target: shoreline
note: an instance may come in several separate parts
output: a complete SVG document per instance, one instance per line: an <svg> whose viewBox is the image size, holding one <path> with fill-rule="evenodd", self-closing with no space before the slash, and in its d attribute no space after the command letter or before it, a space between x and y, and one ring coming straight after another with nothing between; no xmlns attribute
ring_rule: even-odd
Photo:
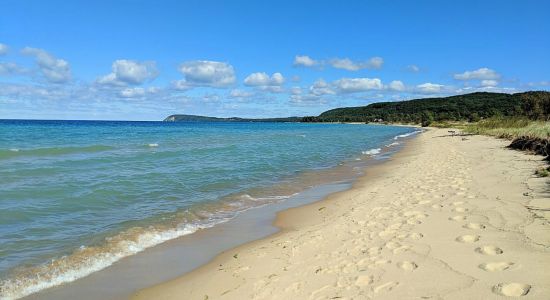
<svg viewBox="0 0 550 300"><path fill-rule="evenodd" d="M279 212L274 223L281 230L266 238L248 243L224 252L205 265L180 277L137 292L132 299L175 299L183 297L187 299L303 298L322 299L333 297L374 297L387 298L416 295L445 295L450 298L468 297L478 299L523 294L532 299L539 299L550 291L550 276L541 270L550 267L549 241L544 235L549 232L545 214L542 221L533 221L533 212L527 209L529 202L513 203L522 200L520 191L525 189L521 184L530 170L524 164L541 165L537 157L504 149L503 142L489 137L477 136L465 141L455 137L444 137L437 141L432 140L438 135L444 135L445 129L431 129L413 139L408 140L404 148L383 163L367 168L366 174L356 180L351 189L331 195L320 201ZM453 176L453 181L447 184L431 176L426 184L419 175L414 175L415 183L388 198L392 192L380 187L400 188L398 182L409 175L403 171L424 161L431 170L452 169L448 162L440 167L433 163L444 163L448 158L443 154L430 164L425 161L440 141L453 147L452 159L464 164L471 163L463 157L496 152L498 158L515 158L514 167L524 167L511 176L511 183L498 189L475 185L474 176L487 171L464 168L445 175ZM522 210L519 217L498 211L499 219L484 207L493 205L491 198L495 194L501 197L513 198L505 204ZM370 212L373 220L366 219L358 220L357 211ZM500 160L499 165L488 170L509 172ZM544 209L549 205L536 198L531 200ZM529 241L524 245L514 245L510 239ZM443 189L450 199L440 201L439 196ZM504 179L497 176L482 180L499 182ZM410 279L416 274L423 274L417 281ZM475 201L483 195L487 203ZM529 230L515 232L518 226ZM503 231L509 233L510 237L501 237ZM438 279L438 287L430 286ZM495 258L508 259L494 262ZM343 250L341 243L348 245ZM451 233L442 233L443 229Z"/></svg>
<svg viewBox="0 0 550 300"><path fill-rule="evenodd" d="M384 150L374 153L362 154L370 158L359 161L350 160L346 163L324 170L314 172L316 176L324 174L323 182L299 193L296 199L285 199L288 204L269 203L270 208L263 209L263 205L241 213L245 215L273 213L273 217L267 217L269 224L261 225L263 229L257 228L249 232L253 238L240 236L236 234L233 235L236 241L225 241L225 245L215 245L215 250L198 247L193 247L203 254L199 255L200 264L190 263L181 258L176 256L174 249L180 248L186 251L194 246L189 246L190 242L200 235L199 243L212 246L208 239L215 235L207 232L226 232L237 229L233 223L239 223L239 220L220 223L213 227L205 228L189 235L185 235L148 249L136 254L124 257L105 269L67 283L49 288L23 297L23 299L71 299L74 293L82 294L81 299L95 299L95 297L87 298L90 294L94 295L94 287L101 286L107 286L113 282L122 287L122 292L114 290L106 293L101 292L101 298L116 299L125 299L134 291L181 275L207 262L220 253L225 250L254 240L261 239L277 231L272 223L275 218L275 212L294 206L299 206L319 200L332 193L346 189L358 178L363 171L386 161L390 157L400 152L405 144L411 140L410 135L414 135L419 131L413 131L408 133L396 135L392 140L399 140L399 145L386 144ZM164 251L169 260L177 261L178 269L172 268L158 259L159 255ZM302 180L312 183L320 180L307 177L311 175L304 174ZM148 279L145 272L153 272L158 279ZM132 278L132 283L128 283L121 278ZM203 262L204 256L212 256ZM336 187L346 184L346 188ZM151 268L143 268L148 264ZM238 216L234 219L242 219ZM134 268L133 264L139 266ZM278 208L283 206L287 208Z"/></svg>

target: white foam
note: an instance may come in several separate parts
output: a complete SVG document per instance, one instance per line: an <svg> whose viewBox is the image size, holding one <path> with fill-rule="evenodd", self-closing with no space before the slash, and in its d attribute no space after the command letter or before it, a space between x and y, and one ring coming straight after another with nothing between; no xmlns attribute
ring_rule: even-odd
<svg viewBox="0 0 550 300"><path fill-rule="evenodd" d="M381 152L381 148L373 148L375 149L371 149L366 151L362 151L362 154L365 155L369 155L373 156L380 153Z"/></svg>
<svg viewBox="0 0 550 300"><path fill-rule="evenodd" d="M394 140L398 140L398 139L407 137L417 134L421 132L420 130L417 130L409 133L398 135L394 137Z"/></svg>
<svg viewBox="0 0 550 300"><path fill-rule="evenodd" d="M8 150L14 152L18 152L21 150L16 148L12 148Z"/></svg>
<svg viewBox="0 0 550 300"><path fill-rule="evenodd" d="M33 278L22 278L8 279L0 282L0 300L16 299L24 297L42 290L79 279L101 270L111 265L122 258L133 255L146 249L164 242L173 239L196 232L198 229L211 227L227 220L219 220L219 221L203 225L187 224L178 228L161 231L157 231L145 232L138 236L135 241L121 241L114 247L115 251L111 252L101 252L82 260L77 264L70 262L64 262L60 263L54 259L49 266L46 266L48 273L37 275ZM67 269L57 269L52 265L59 265L63 266L70 265ZM80 251L85 251L87 247L80 247ZM68 259L64 257L59 260ZM74 254L78 255L78 251Z"/></svg>
<svg viewBox="0 0 550 300"><path fill-rule="evenodd" d="M156 147L160 146L156 143L151 143L147 145L150 147Z"/></svg>
<svg viewBox="0 0 550 300"><path fill-rule="evenodd" d="M388 147L387 148L398 145L400 144L397 142L393 142L389 144L384 147Z"/></svg>
<svg viewBox="0 0 550 300"><path fill-rule="evenodd" d="M141 233L133 240L122 240L113 244L109 251L104 251L82 258L78 257L75 262L70 259L75 255L87 255L82 253L89 249L82 245L73 255L62 257L57 260L53 260L47 265L43 265L35 277L16 278L0 281L0 300L8 300L21 298L48 288L74 281L106 268L125 257L136 254L146 249L176 238L193 233L200 229L209 228L221 223L227 222L238 214L258 206L246 207L229 214L203 212L202 215L209 221L199 224L183 224L175 228L160 230L154 229ZM291 195L279 196L270 196L255 198L247 194L242 194L241 199L264 203L260 206L290 198L299 193L295 193ZM106 238L107 242L113 241L113 237Z"/></svg>

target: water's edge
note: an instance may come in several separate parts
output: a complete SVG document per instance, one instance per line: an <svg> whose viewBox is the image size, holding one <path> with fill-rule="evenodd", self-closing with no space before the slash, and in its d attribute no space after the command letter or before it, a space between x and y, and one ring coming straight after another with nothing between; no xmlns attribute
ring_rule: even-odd
<svg viewBox="0 0 550 300"><path fill-rule="evenodd" d="M164 282L181 276L207 263L223 252L256 240L265 238L281 231L274 224L277 213L288 209L302 206L323 200L332 194L350 189L355 181L363 176L363 172L350 180L335 181L310 188L282 201L271 203L242 212L230 220L169 240L138 253L121 259L104 269L69 283L42 290L22 299L74 299L76 294L80 300L93 299L126 299L138 290ZM369 161L363 168L362 172L375 164L383 163L405 147L406 141L415 135L406 135L396 147Z"/></svg>

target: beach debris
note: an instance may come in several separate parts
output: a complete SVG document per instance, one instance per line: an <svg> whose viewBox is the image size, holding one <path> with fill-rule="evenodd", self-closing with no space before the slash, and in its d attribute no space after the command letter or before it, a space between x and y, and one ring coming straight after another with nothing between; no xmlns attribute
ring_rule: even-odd
<svg viewBox="0 0 550 300"><path fill-rule="evenodd" d="M238 254L239 253L235 254L234 253L233 258L237 259L238 258Z"/></svg>

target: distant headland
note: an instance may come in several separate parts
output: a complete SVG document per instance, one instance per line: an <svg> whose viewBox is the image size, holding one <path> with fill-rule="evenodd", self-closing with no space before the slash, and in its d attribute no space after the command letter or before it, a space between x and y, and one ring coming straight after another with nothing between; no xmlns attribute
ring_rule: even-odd
<svg viewBox="0 0 550 300"><path fill-rule="evenodd" d="M372 103L366 106L337 108L326 111L317 116L270 118L242 118L236 117L224 118L179 114L170 115L163 121L178 122L368 122L403 123L428 125L432 122L459 121L474 122L484 119L495 117L519 117L533 119L544 119L550 109L550 92L542 91L531 91L514 94L481 92L444 97L413 99L405 101Z"/></svg>

